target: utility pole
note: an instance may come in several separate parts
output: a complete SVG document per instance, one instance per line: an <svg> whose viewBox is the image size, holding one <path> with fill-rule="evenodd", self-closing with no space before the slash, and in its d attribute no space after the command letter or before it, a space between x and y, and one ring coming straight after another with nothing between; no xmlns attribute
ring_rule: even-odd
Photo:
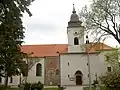
<svg viewBox="0 0 120 90"><path fill-rule="evenodd" d="M88 67L89 79L89 90L92 90L91 81L91 69L89 68L91 68L90 65L89 50L88 49L89 42L88 35L86 35L86 50L88 63Z"/></svg>

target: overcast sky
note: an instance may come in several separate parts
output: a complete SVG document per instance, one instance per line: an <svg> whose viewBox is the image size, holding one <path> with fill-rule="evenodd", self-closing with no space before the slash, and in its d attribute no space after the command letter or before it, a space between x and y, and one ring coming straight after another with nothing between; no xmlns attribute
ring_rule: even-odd
<svg viewBox="0 0 120 90"><path fill-rule="evenodd" d="M24 38L25 43L23 44L67 44L67 25L71 15L73 6L73 2L74 2L76 11L78 12L84 5L87 5L91 3L90 0L35 0L29 8L33 15L34 16L30 17L26 14L25 13L23 20L25 28L26 26L25 36L25 40ZM110 42L106 42L109 44L110 44Z"/></svg>

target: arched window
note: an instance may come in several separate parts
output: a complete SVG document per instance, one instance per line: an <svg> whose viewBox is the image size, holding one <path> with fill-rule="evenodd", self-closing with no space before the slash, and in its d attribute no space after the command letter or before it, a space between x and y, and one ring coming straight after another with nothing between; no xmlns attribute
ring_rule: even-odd
<svg viewBox="0 0 120 90"><path fill-rule="evenodd" d="M74 45L79 45L79 41L78 37L75 37L74 40Z"/></svg>
<svg viewBox="0 0 120 90"><path fill-rule="evenodd" d="M36 66L36 76L42 76L42 66L39 62Z"/></svg>

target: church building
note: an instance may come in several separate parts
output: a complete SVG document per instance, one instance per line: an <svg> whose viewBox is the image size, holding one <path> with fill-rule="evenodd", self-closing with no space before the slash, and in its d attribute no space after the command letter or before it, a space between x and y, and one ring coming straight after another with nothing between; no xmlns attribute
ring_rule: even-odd
<svg viewBox="0 0 120 90"><path fill-rule="evenodd" d="M84 26L82 26L82 22L79 19L78 15L77 15L74 7L73 5L73 9L72 14L68 23L67 31L68 39L68 52L66 53L60 53L60 85L63 86L80 85L89 85L89 76L91 79L91 84L95 80L106 71L107 71L107 66L104 60L104 54L102 54L96 50L98 49L96 48L99 47L98 50L104 49L103 50L107 49L109 50L112 48L102 43L97 44L95 42L93 46L92 44L89 44L89 40L87 34L86 37L86 42L85 44L84 33ZM90 49L92 49L92 46L95 50L96 49L95 51ZM95 44L97 45L95 46L94 46ZM108 47L105 47L106 46Z"/></svg>
<svg viewBox="0 0 120 90"><path fill-rule="evenodd" d="M101 75L106 71L107 71L107 66L104 60L104 54L102 54L99 52L97 51L105 51L107 52L111 50L113 48L103 43L89 43L89 40L87 35L85 39L84 30L84 26L82 26L82 21L79 20L79 16L76 13L74 6L73 5L73 9L72 14L68 23L67 29L68 40L68 44L57 44L29 45L23 45L21 48L22 51L29 54L29 53L33 53L32 54L31 56L32 60L37 60L32 67L28 70L27 81L27 82L34 83L40 81L45 85L47 86L52 85L70 86L71 85L88 85L89 83L89 77L91 76L91 82L92 84L94 80ZM21 83L24 83L26 78L24 75L19 75L21 76L14 76L10 78L9 77L8 84L11 85L17 85ZM88 66L90 66L91 75L90 76L89 74L89 70ZM4 83L4 80L1 80L1 83ZM87 41L87 45L86 43Z"/></svg>

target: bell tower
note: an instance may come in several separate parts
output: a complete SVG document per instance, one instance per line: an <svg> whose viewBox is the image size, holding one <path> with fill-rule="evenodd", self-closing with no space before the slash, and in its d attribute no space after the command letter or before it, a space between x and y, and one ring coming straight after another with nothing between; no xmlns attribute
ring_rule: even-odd
<svg viewBox="0 0 120 90"><path fill-rule="evenodd" d="M79 20L79 17L76 13L76 11L73 3L73 9L71 17L70 18L70 22L69 20L67 29L68 41L68 51L69 53L80 52L84 52L84 47L83 49L84 41L84 27L80 24L82 24L82 21Z"/></svg>

